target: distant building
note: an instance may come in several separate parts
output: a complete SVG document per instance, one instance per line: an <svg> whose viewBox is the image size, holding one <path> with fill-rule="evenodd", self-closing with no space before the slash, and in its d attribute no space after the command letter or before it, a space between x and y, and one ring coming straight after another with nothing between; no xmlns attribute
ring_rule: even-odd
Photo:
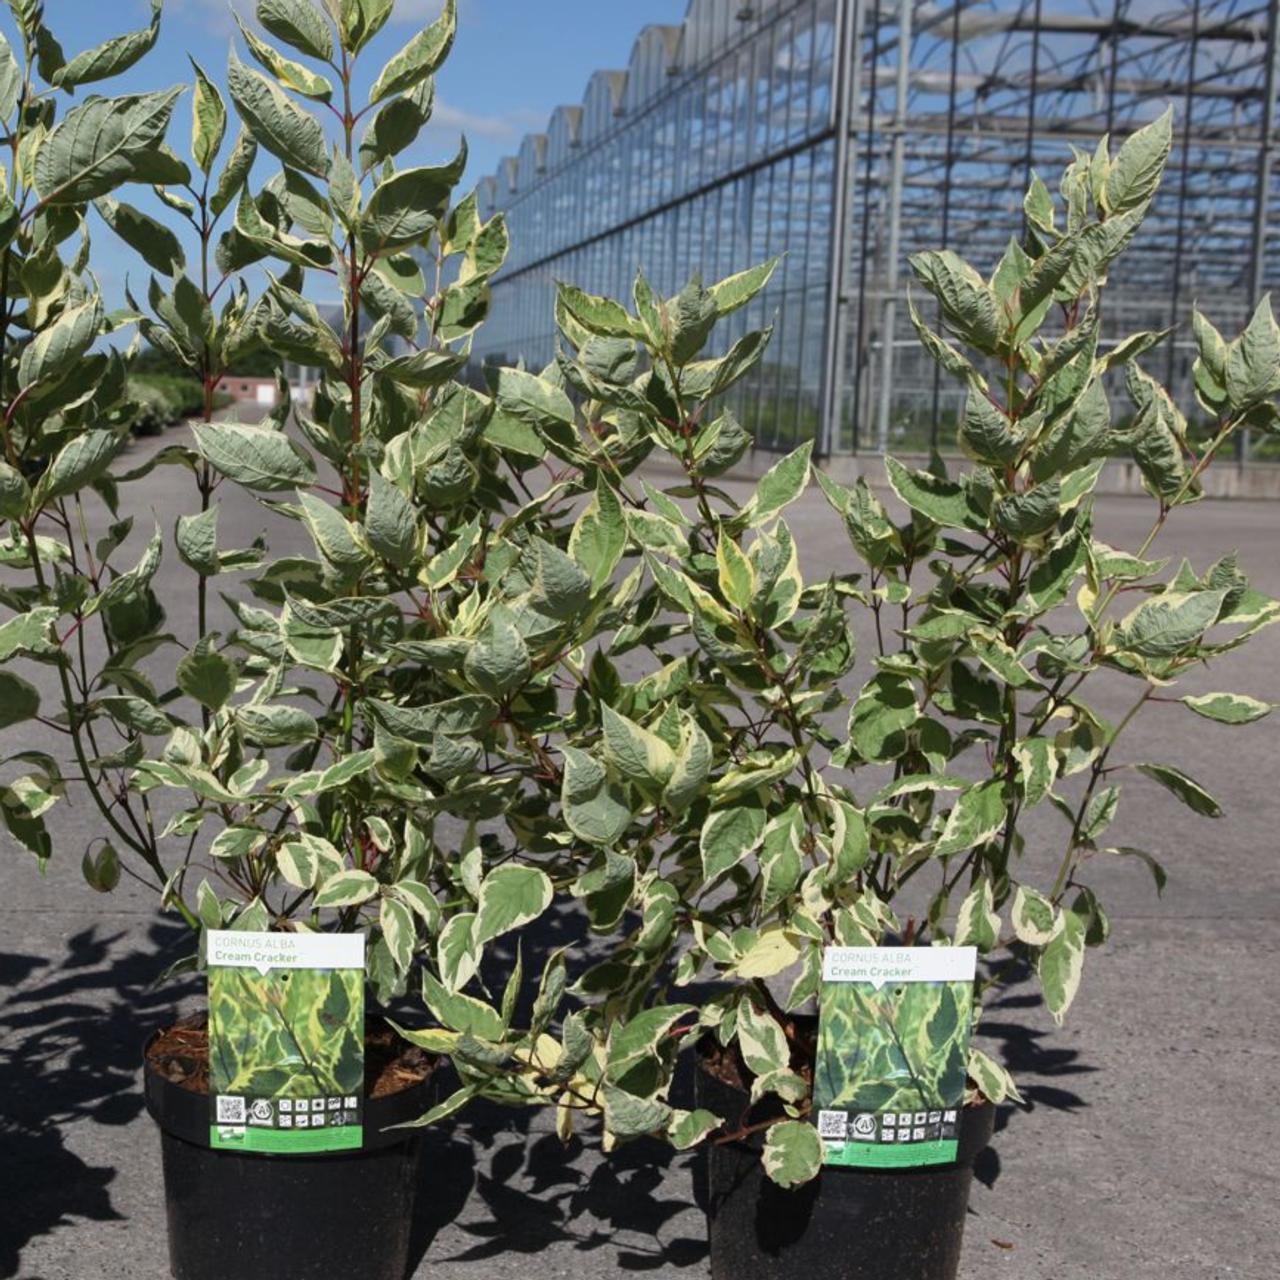
<svg viewBox="0 0 1280 1280"><path fill-rule="evenodd" d="M642 30L627 69L590 73L582 104L563 106L480 186L483 212L506 211L514 251L495 285L492 313L474 344L476 360L544 364L554 355L553 281L564 278L594 292L627 297L638 265L667 293L698 271L709 281L783 251L785 260L766 294L731 324L727 338L772 321L777 324L767 361L733 391L735 410L764 449L784 449L813 437L827 453L927 443L953 427L960 394L919 351L905 311L907 255L948 245L988 269L1020 226L1021 197L1033 168L1052 186L1077 145L1133 130L1173 102L1177 136L1162 193L1119 271L1106 324L1111 330L1185 325L1193 299L1200 298L1224 329L1238 324L1262 291L1280 284L1280 255L1273 250L1280 218L1276 115L1278 0L1197 0L1140 6L1133 0L881 0L691 0L683 25ZM1186 330L1156 356L1154 369L1185 388L1192 357Z"/></svg>
<svg viewBox="0 0 1280 1280"><path fill-rule="evenodd" d="M267 407L275 406L278 395L278 388L274 377L227 375L217 388L237 402L248 402Z"/></svg>

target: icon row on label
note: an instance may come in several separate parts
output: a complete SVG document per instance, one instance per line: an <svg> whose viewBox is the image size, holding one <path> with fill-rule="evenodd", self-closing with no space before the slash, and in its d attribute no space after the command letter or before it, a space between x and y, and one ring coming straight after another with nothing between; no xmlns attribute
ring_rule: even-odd
<svg viewBox="0 0 1280 1280"><path fill-rule="evenodd" d="M881 1119L883 1127L907 1126L916 1127L928 1124L933 1126L939 1123L956 1124L957 1110L952 1110L906 1113L886 1113Z"/></svg>
<svg viewBox="0 0 1280 1280"><path fill-rule="evenodd" d="M326 1111L334 1111L344 1108L355 1111L359 1103L355 1096L340 1097L334 1096L326 1098L296 1099L283 1098L278 1100L278 1110L283 1113L308 1111L312 1113Z"/></svg>

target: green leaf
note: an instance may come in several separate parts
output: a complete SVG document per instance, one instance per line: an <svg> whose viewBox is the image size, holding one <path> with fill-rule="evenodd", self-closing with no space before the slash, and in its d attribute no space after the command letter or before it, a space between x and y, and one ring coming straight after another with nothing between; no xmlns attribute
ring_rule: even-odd
<svg viewBox="0 0 1280 1280"><path fill-rule="evenodd" d="M708 292L715 307L717 316L722 317L748 304L767 286L781 260L777 257L730 276L710 286Z"/></svg>
<svg viewBox="0 0 1280 1280"><path fill-rule="evenodd" d="M863 759L873 761L897 758L906 748L905 731L919 719L920 711L913 682L908 677L890 672L881 672L868 681L859 694L850 718L849 730L851 743Z"/></svg>
<svg viewBox="0 0 1280 1280"><path fill-rule="evenodd" d="M243 129L238 136L213 192L210 197L210 208L214 216L220 216L240 195L257 153L257 145Z"/></svg>
<svg viewBox="0 0 1280 1280"><path fill-rule="evenodd" d="M945 826L934 851L934 856L939 858L962 852L967 852L985 843L999 832L1005 822L1006 808L1003 797L1003 783L997 779L973 785L961 794L949 814Z"/></svg>
<svg viewBox="0 0 1280 1280"><path fill-rule="evenodd" d="M495 699L500 699L529 680L532 669L531 659L524 638L508 613L501 611L492 616L483 635L468 651L464 665L465 673L470 682Z"/></svg>
<svg viewBox="0 0 1280 1280"><path fill-rule="evenodd" d="M161 12L161 0L151 0L151 20L147 28L107 40L103 44L74 56L48 78L52 85L65 89L116 76L138 62L155 44L159 31Z"/></svg>
<svg viewBox="0 0 1280 1280"><path fill-rule="evenodd" d="M41 143L34 164L34 183L46 205L79 204L108 193L126 181L161 181L161 166L156 158L175 103L182 91L181 86L165 91L119 99L91 98L68 114Z"/></svg>
<svg viewBox="0 0 1280 1280"><path fill-rule="evenodd" d="M1025 443L1022 433L990 398L975 387L970 387L966 400L965 413L958 432L958 442L963 452L972 459L985 464L1002 466L1014 462Z"/></svg>
<svg viewBox="0 0 1280 1280"><path fill-rule="evenodd" d="M742 612L749 609L755 590L755 575L750 561L732 538L722 528L717 546L718 580L721 594L726 601Z"/></svg>
<svg viewBox="0 0 1280 1280"><path fill-rule="evenodd" d="M1225 591L1207 591L1177 592L1168 590L1147 600L1122 620L1117 640L1122 647L1149 658L1165 658L1179 655L1195 642L1217 619L1226 595Z"/></svg>
<svg viewBox="0 0 1280 1280"><path fill-rule="evenodd" d="M1257 305L1247 327L1239 337L1229 345L1225 365L1226 390L1232 406L1237 412L1273 397L1280 391L1280 329L1273 314L1270 294L1266 294Z"/></svg>
<svg viewBox="0 0 1280 1280"><path fill-rule="evenodd" d="M362 245L370 254L383 255L418 243L429 233L443 215L450 195L465 169L467 151L464 143L453 161L443 166L406 169L380 183L373 193L360 219L359 232Z"/></svg>
<svg viewBox="0 0 1280 1280"><path fill-rule="evenodd" d="M612 299L591 295L570 284L557 281L557 305L568 312L569 316L590 333L605 338L633 339L643 336L643 328L637 320L630 315L622 305Z"/></svg>
<svg viewBox="0 0 1280 1280"><path fill-rule="evenodd" d="M74 438L59 450L48 470L40 479L34 495L36 505L41 506L58 497L80 490L97 479L105 472L121 446L121 441L110 431L94 429Z"/></svg>
<svg viewBox="0 0 1280 1280"><path fill-rule="evenodd" d="M998 304L989 286L976 271L953 252L945 250L940 252L932 251L915 254L909 260L912 270L939 302L946 325L967 343L988 354L996 351L1001 335Z"/></svg>
<svg viewBox="0 0 1280 1280"><path fill-rule="evenodd" d="M196 78L193 91L192 115L192 155L202 172L209 174L223 142L227 119L226 107L220 92L195 60L191 59Z"/></svg>
<svg viewBox="0 0 1280 1280"><path fill-rule="evenodd" d="M696 1145L722 1126L723 1122L720 1117L705 1109L697 1109L691 1112L676 1110L673 1114L667 1132L668 1139L677 1151L686 1150Z"/></svg>
<svg viewBox="0 0 1280 1280"><path fill-rule="evenodd" d="M82 873L87 884L98 893L110 893L118 884L121 872L118 855L112 845L105 841L95 854L92 848L86 849L82 861Z"/></svg>
<svg viewBox="0 0 1280 1280"><path fill-rule="evenodd" d="M501 1017L493 1008L474 998L452 991L425 970L423 976L423 1002L434 1017L443 1025L454 1031L492 1042L503 1040L504 1030Z"/></svg>
<svg viewBox="0 0 1280 1280"><path fill-rule="evenodd" d="M682 813L701 792L709 775L712 763L712 747L706 734L692 716L684 715L681 719L681 739L675 754L675 763L663 793L663 804L669 813Z"/></svg>
<svg viewBox="0 0 1280 1280"><path fill-rule="evenodd" d="M23 77L8 40L0 32L0 121L8 122L13 114L22 91Z"/></svg>
<svg viewBox="0 0 1280 1280"><path fill-rule="evenodd" d="M729 808L713 811L704 822L699 840L704 877L709 882L737 865L757 848L763 836L766 823L766 812L754 805L739 803Z"/></svg>
<svg viewBox="0 0 1280 1280"><path fill-rule="evenodd" d="M967 491L960 485L925 472L905 467L892 457L885 457L886 474L890 487L908 507L944 527L965 528L981 531L986 529L986 521L982 513L972 506Z"/></svg>
<svg viewBox="0 0 1280 1280"><path fill-rule="evenodd" d="M1000 919L994 908L994 898L990 880L984 875L979 878L963 901L958 913L954 940L957 945L973 945L983 954L995 947L999 939Z"/></svg>
<svg viewBox="0 0 1280 1280"><path fill-rule="evenodd" d="M32 388L41 383L47 384L68 374L99 335L103 318L101 299L96 294L78 305L67 307L52 324L45 326L23 350L18 365L18 379L22 386Z"/></svg>
<svg viewBox="0 0 1280 1280"><path fill-rule="evenodd" d="M610 1084L605 1084L602 1090L604 1121L607 1131L617 1137L624 1138L640 1137L666 1128L672 1116L672 1107L657 1099L640 1098Z"/></svg>
<svg viewBox="0 0 1280 1280"><path fill-rule="evenodd" d="M1062 509L1062 489L1057 479L1040 484L1032 489L1002 497L995 503L992 513L992 520L999 529L1017 540L1027 540L1048 532L1058 522Z"/></svg>
<svg viewBox="0 0 1280 1280"><path fill-rule="evenodd" d="M509 864L492 869L481 883L476 918L473 930L473 943L478 946L491 939L528 923L542 914L550 904L553 896L553 888L549 877L538 868Z"/></svg>
<svg viewBox="0 0 1280 1280"><path fill-rule="evenodd" d="M95 207L109 227L138 253L149 266L165 275L173 276L185 266L185 256L177 237L170 228L130 205L105 196L95 201Z"/></svg>
<svg viewBox="0 0 1280 1280"><path fill-rule="evenodd" d="M1085 922L1073 911L1068 909L1061 912L1061 927L1040 953L1037 966L1046 1005L1056 1023L1060 1026L1079 988L1085 948Z"/></svg>
<svg viewBox="0 0 1280 1280"><path fill-rule="evenodd" d="M377 895L379 885L372 875L362 870L344 870L327 878L316 895L313 905L318 908L352 906L362 904Z"/></svg>
<svg viewBox="0 0 1280 1280"><path fill-rule="evenodd" d="M532 602L537 609L553 618L564 620L578 618L591 596L591 581L570 557L548 542L539 539L534 546L536 568L530 593Z"/></svg>
<svg viewBox="0 0 1280 1280"><path fill-rule="evenodd" d="M1236 725L1251 723L1271 713L1272 705L1246 695L1222 692L1214 692L1209 694L1184 696L1181 701L1199 715L1224 724Z"/></svg>
<svg viewBox="0 0 1280 1280"><path fill-rule="evenodd" d="M39 714L40 697L36 688L23 678L8 670L0 669L0 728L7 728L31 719Z"/></svg>
<svg viewBox="0 0 1280 1280"><path fill-rule="evenodd" d="M280 491L314 483L316 479L315 467L308 456L282 432L261 426L235 423L211 423L196 425L193 429L197 450L217 471L247 488L265 491Z"/></svg>
<svg viewBox="0 0 1280 1280"><path fill-rule="evenodd" d="M1019 1102L1023 1101L1008 1071L979 1049L970 1047L966 1072L987 1100L998 1105L1008 1097Z"/></svg>
<svg viewBox="0 0 1280 1280"><path fill-rule="evenodd" d="M361 172L365 174L382 161L400 153L414 141L431 116L434 100L434 84L428 78L409 93L386 102L377 112L361 138L359 149L359 161Z"/></svg>
<svg viewBox="0 0 1280 1280"><path fill-rule="evenodd" d="M799 498L808 484L813 443L807 442L771 467L760 480L753 498L747 508L749 525L756 527L761 526L776 516L787 506Z"/></svg>
<svg viewBox="0 0 1280 1280"><path fill-rule="evenodd" d="M285 88L319 101L328 102L333 93L333 87L327 79L299 63L286 57L257 36L233 10L233 15L252 57Z"/></svg>
<svg viewBox="0 0 1280 1280"><path fill-rule="evenodd" d="M405 568L414 561L417 551L417 532L416 513L412 505L396 486L374 471L372 475L365 520L365 529L370 545L377 554L397 567Z"/></svg>
<svg viewBox="0 0 1280 1280"><path fill-rule="evenodd" d="M690 1004L656 1006L643 1010L624 1023L616 1023L611 1031L607 1047L607 1079L625 1088L629 1082L627 1077L637 1065L661 1057L661 1046L675 1026L697 1010Z"/></svg>
<svg viewBox="0 0 1280 1280"><path fill-rule="evenodd" d="M618 713L606 703L601 705L605 759L630 781L660 788L670 779L675 765L675 756L668 744L653 733Z"/></svg>
<svg viewBox="0 0 1280 1280"><path fill-rule="evenodd" d="M176 682L182 691L212 711L216 711L223 706L235 690L237 671L235 664L220 654L212 651L202 651L197 648L185 656L176 668Z"/></svg>
<svg viewBox="0 0 1280 1280"><path fill-rule="evenodd" d="M1038 892L1023 885L1019 885L1014 896L1011 912L1011 920L1018 940L1032 946L1045 946L1064 928L1063 920L1051 902Z"/></svg>
<svg viewBox="0 0 1280 1280"><path fill-rule="evenodd" d="M5 462L0 462L0 518L21 518L26 515L31 498L31 491L22 473Z"/></svg>
<svg viewBox="0 0 1280 1280"><path fill-rule="evenodd" d="M767 1129L762 1156L764 1171L772 1181L785 1188L790 1188L812 1180L822 1169L822 1144L814 1124L800 1120L786 1120L772 1125Z"/></svg>
<svg viewBox="0 0 1280 1280"><path fill-rule="evenodd" d="M380 903L379 920L383 940L386 944L396 968L401 972L407 971L412 961L417 939L416 928L413 916L408 907L391 897L384 897Z"/></svg>
<svg viewBox="0 0 1280 1280"><path fill-rule="evenodd" d="M313 888L320 873L319 861L312 847L301 841L288 841L280 846L276 854L276 864L282 878L288 883L297 888L308 889Z"/></svg>
<svg viewBox="0 0 1280 1280"><path fill-rule="evenodd" d="M603 589L612 579L626 546L627 526L621 503L614 490L600 477L591 501L575 523L568 544L569 554L590 577L593 592Z"/></svg>
<svg viewBox="0 0 1280 1280"><path fill-rule="evenodd" d="M562 811L565 822L574 835L592 845L611 846L618 841L630 825L631 815L621 788L609 779L605 768L585 752L567 745L563 748L565 763L561 794Z"/></svg>
<svg viewBox="0 0 1280 1280"><path fill-rule="evenodd" d="M327 174L330 162L328 148L320 124L295 104L281 89L260 73L245 66L232 50L228 71L228 90L242 120L254 139L288 165L322 177Z"/></svg>
<svg viewBox="0 0 1280 1280"><path fill-rule="evenodd" d="M337 573L346 577L356 577L368 564L369 559L366 549L356 537L357 527L328 502L310 493L300 490L297 495L304 522L322 558Z"/></svg>
<svg viewBox="0 0 1280 1280"><path fill-rule="evenodd" d="M369 102L375 103L391 95L409 90L434 73L445 60L452 45L456 31L456 0L447 0L439 17L420 32L386 64L370 91Z"/></svg>
<svg viewBox="0 0 1280 1280"><path fill-rule="evenodd" d="M53 624L59 615L58 609L53 607L38 607L10 618L0 626L0 662L5 661L16 654L44 655L57 653Z"/></svg>
<svg viewBox="0 0 1280 1280"><path fill-rule="evenodd" d="M1143 762L1133 766L1141 773L1162 785L1193 811L1203 816L1214 818L1222 816L1221 806L1201 785L1184 772L1172 766Z"/></svg>
<svg viewBox="0 0 1280 1280"><path fill-rule="evenodd" d="M790 1060L790 1049L782 1026L768 1013L760 1009L748 998L737 1005L737 1034L738 1044L748 1068L758 1076L786 1068Z"/></svg>
<svg viewBox="0 0 1280 1280"><path fill-rule="evenodd" d="M256 14L259 21L266 30L299 51L326 62L333 54L332 35L329 26L310 0L258 0Z"/></svg>
<svg viewBox="0 0 1280 1280"><path fill-rule="evenodd" d="M249 704L236 708L236 719L247 740L257 746L268 747L294 745L315 740L319 733L319 727L314 717L301 708L285 705Z"/></svg>
<svg viewBox="0 0 1280 1280"><path fill-rule="evenodd" d="M1132 857L1141 861L1147 866L1151 873L1156 886L1158 896L1162 895L1168 879L1167 874L1158 860L1147 851L1132 846L1121 846L1105 849L1107 853L1123 857Z"/></svg>
<svg viewBox="0 0 1280 1280"><path fill-rule="evenodd" d="M1122 213L1147 203L1158 188L1171 147L1173 110L1170 105L1155 121L1139 130L1128 138L1111 164L1103 190L1102 203L1109 213Z"/></svg>
<svg viewBox="0 0 1280 1280"><path fill-rule="evenodd" d="M561 389L552 383L522 370L506 367L497 370L496 397L498 408L503 412L534 427L553 428L559 425L573 426L575 419L573 403Z"/></svg>

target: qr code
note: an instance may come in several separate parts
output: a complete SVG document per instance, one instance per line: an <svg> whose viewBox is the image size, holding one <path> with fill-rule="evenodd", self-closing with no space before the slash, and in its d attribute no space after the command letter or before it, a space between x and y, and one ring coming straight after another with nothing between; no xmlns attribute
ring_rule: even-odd
<svg viewBox="0 0 1280 1280"><path fill-rule="evenodd" d="M821 1110L818 1116L818 1132L820 1137L831 1139L846 1139L848 1132L848 1114L843 1111Z"/></svg>
<svg viewBox="0 0 1280 1280"><path fill-rule="evenodd" d="M244 1124L246 1120L246 1100L242 1097L219 1095L216 1099L216 1118L218 1123L227 1124Z"/></svg>

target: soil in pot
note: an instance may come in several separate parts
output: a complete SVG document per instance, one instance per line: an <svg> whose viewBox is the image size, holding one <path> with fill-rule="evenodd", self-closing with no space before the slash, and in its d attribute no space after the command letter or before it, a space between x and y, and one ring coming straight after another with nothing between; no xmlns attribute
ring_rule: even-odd
<svg viewBox="0 0 1280 1280"><path fill-rule="evenodd" d="M422 1142L421 1131L389 1128L420 1116L437 1100L436 1060L417 1048L403 1044L388 1025L371 1020L366 1038L364 1145L358 1150L280 1156L210 1149L209 1143L208 1042L204 1015L183 1020L151 1038L143 1054L146 1107L161 1129L171 1269L177 1280L318 1280L357 1274L364 1280L403 1280L407 1270Z"/></svg>
<svg viewBox="0 0 1280 1280"><path fill-rule="evenodd" d="M828 1167L812 1182L787 1191L765 1177L760 1156L764 1138L760 1132L708 1148L706 1170L712 1280L784 1280L792 1276L818 1280L953 1280L957 1272L974 1158L989 1144L996 1110L989 1104L963 1111L958 1158L954 1164L904 1169L860 1169ZM748 1127L773 1118L766 1104L751 1107L749 1072L736 1055L705 1045L694 1074L696 1104Z"/></svg>

